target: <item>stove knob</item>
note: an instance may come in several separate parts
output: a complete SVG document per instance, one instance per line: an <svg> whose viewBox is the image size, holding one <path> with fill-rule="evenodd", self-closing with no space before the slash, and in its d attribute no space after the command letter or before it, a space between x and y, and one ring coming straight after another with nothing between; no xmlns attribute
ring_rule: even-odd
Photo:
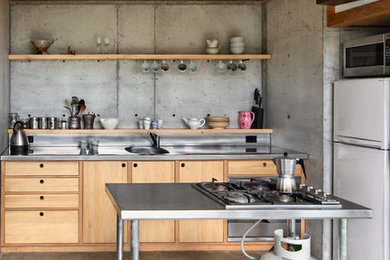
<svg viewBox="0 0 390 260"><path fill-rule="evenodd" d="M299 188L302 189L307 186L306 185L306 184L301 184L300 183Z"/></svg>
<svg viewBox="0 0 390 260"><path fill-rule="evenodd" d="M322 192L321 195L324 200L326 200L328 195L326 192Z"/></svg>
<svg viewBox="0 0 390 260"><path fill-rule="evenodd" d="M313 186L307 186L306 189L307 192L311 192L309 191L313 190Z"/></svg>
<svg viewBox="0 0 390 260"><path fill-rule="evenodd" d="M315 189L314 192L316 195L320 195L322 191L321 189Z"/></svg>

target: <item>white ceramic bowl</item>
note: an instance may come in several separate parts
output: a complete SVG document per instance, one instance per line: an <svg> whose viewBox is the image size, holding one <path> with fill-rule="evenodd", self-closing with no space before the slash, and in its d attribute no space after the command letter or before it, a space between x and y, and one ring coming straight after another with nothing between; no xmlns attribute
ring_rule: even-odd
<svg viewBox="0 0 390 260"><path fill-rule="evenodd" d="M104 129L113 129L117 127L119 122L119 118L100 118L101 125L102 125Z"/></svg>
<svg viewBox="0 0 390 260"><path fill-rule="evenodd" d="M231 47L230 49L231 53L236 54L242 54L244 51L245 47Z"/></svg>
<svg viewBox="0 0 390 260"><path fill-rule="evenodd" d="M243 42L234 42L229 44L231 45L229 46L234 47L244 47L245 45L245 43Z"/></svg>
<svg viewBox="0 0 390 260"><path fill-rule="evenodd" d="M236 37L232 37L230 40L231 43L236 42L243 42L244 40L244 38L240 36Z"/></svg>

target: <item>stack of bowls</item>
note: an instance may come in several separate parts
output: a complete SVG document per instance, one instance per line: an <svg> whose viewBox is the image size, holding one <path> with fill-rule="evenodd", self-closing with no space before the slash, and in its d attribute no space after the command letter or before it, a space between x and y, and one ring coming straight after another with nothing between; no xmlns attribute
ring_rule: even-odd
<svg viewBox="0 0 390 260"><path fill-rule="evenodd" d="M229 126L230 121L229 117L215 116L210 116L206 118L207 125L213 129L223 129Z"/></svg>
<svg viewBox="0 0 390 260"><path fill-rule="evenodd" d="M240 36L236 37L232 37L230 40L230 50L232 54L242 54L244 52L245 46L244 38Z"/></svg>

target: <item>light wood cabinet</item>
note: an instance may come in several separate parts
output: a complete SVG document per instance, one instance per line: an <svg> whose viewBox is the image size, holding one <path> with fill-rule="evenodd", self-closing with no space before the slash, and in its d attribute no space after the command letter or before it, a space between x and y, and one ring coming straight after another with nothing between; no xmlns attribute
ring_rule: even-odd
<svg viewBox="0 0 390 260"><path fill-rule="evenodd" d="M5 191L8 192L79 192L79 178L59 178L33 177L31 178L7 178L5 181Z"/></svg>
<svg viewBox="0 0 390 260"><path fill-rule="evenodd" d="M168 161L164 162L160 161L135 161L131 163L131 167L132 183L175 183L175 163L172 161ZM145 220L140 222L140 242L175 242L175 221L169 220Z"/></svg>
<svg viewBox="0 0 390 260"><path fill-rule="evenodd" d="M223 242L224 238L224 220L179 220L179 242ZM179 182L207 182L215 179L220 182L223 182L224 178L223 167L223 161L180 161L179 164L179 175L178 173Z"/></svg>
<svg viewBox="0 0 390 260"><path fill-rule="evenodd" d="M117 215L113 206L105 192L105 183L125 183L128 181L127 162L115 161L92 161L83 163L83 243L116 243L116 223ZM125 242L127 239L127 232L125 232Z"/></svg>
<svg viewBox="0 0 390 260"><path fill-rule="evenodd" d="M67 211L5 211L5 243L15 243L19 244L28 243L78 243L78 229L79 225L78 210L71 210Z"/></svg>
<svg viewBox="0 0 390 260"><path fill-rule="evenodd" d="M232 160L227 162L228 164L227 169L227 173L229 177L249 177L274 176L278 176L276 165L274 164L272 160ZM297 165L296 168L295 176L302 176L303 173L301 165Z"/></svg>
<svg viewBox="0 0 390 260"><path fill-rule="evenodd" d="M78 162L41 162L29 161L27 162L7 162L5 168L6 177L7 176L30 175L39 175L44 176L57 175L79 175Z"/></svg>
<svg viewBox="0 0 390 260"><path fill-rule="evenodd" d="M52 194L40 193L42 194L26 195L5 195L5 209L18 208L60 208L58 207L65 208L79 208L79 194Z"/></svg>

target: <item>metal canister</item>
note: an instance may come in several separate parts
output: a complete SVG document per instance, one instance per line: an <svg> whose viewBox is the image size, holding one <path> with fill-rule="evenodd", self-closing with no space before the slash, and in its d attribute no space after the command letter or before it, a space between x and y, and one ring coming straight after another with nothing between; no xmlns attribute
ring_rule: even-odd
<svg viewBox="0 0 390 260"><path fill-rule="evenodd" d="M47 120L47 128L50 129L57 129L58 126L57 119L56 117L48 117Z"/></svg>
<svg viewBox="0 0 390 260"><path fill-rule="evenodd" d="M9 121L8 128L11 129L12 129L14 125L18 120L19 122L19 117L18 113L9 113Z"/></svg>
<svg viewBox="0 0 390 260"><path fill-rule="evenodd" d="M30 128L33 129L37 129L39 128L38 119L37 117L31 117L30 120Z"/></svg>
<svg viewBox="0 0 390 260"><path fill-rule="evenodd" d="M61 129L67 129L67 121L63 120L61 122L61 127L60 125Z"/></svg>
<svg viewBox="0 0 390 260"><path fill-rule="evenodd" d="M47 129L47 118L45 117L39 117L38 120L38 128L41 129Z"/></svg>

